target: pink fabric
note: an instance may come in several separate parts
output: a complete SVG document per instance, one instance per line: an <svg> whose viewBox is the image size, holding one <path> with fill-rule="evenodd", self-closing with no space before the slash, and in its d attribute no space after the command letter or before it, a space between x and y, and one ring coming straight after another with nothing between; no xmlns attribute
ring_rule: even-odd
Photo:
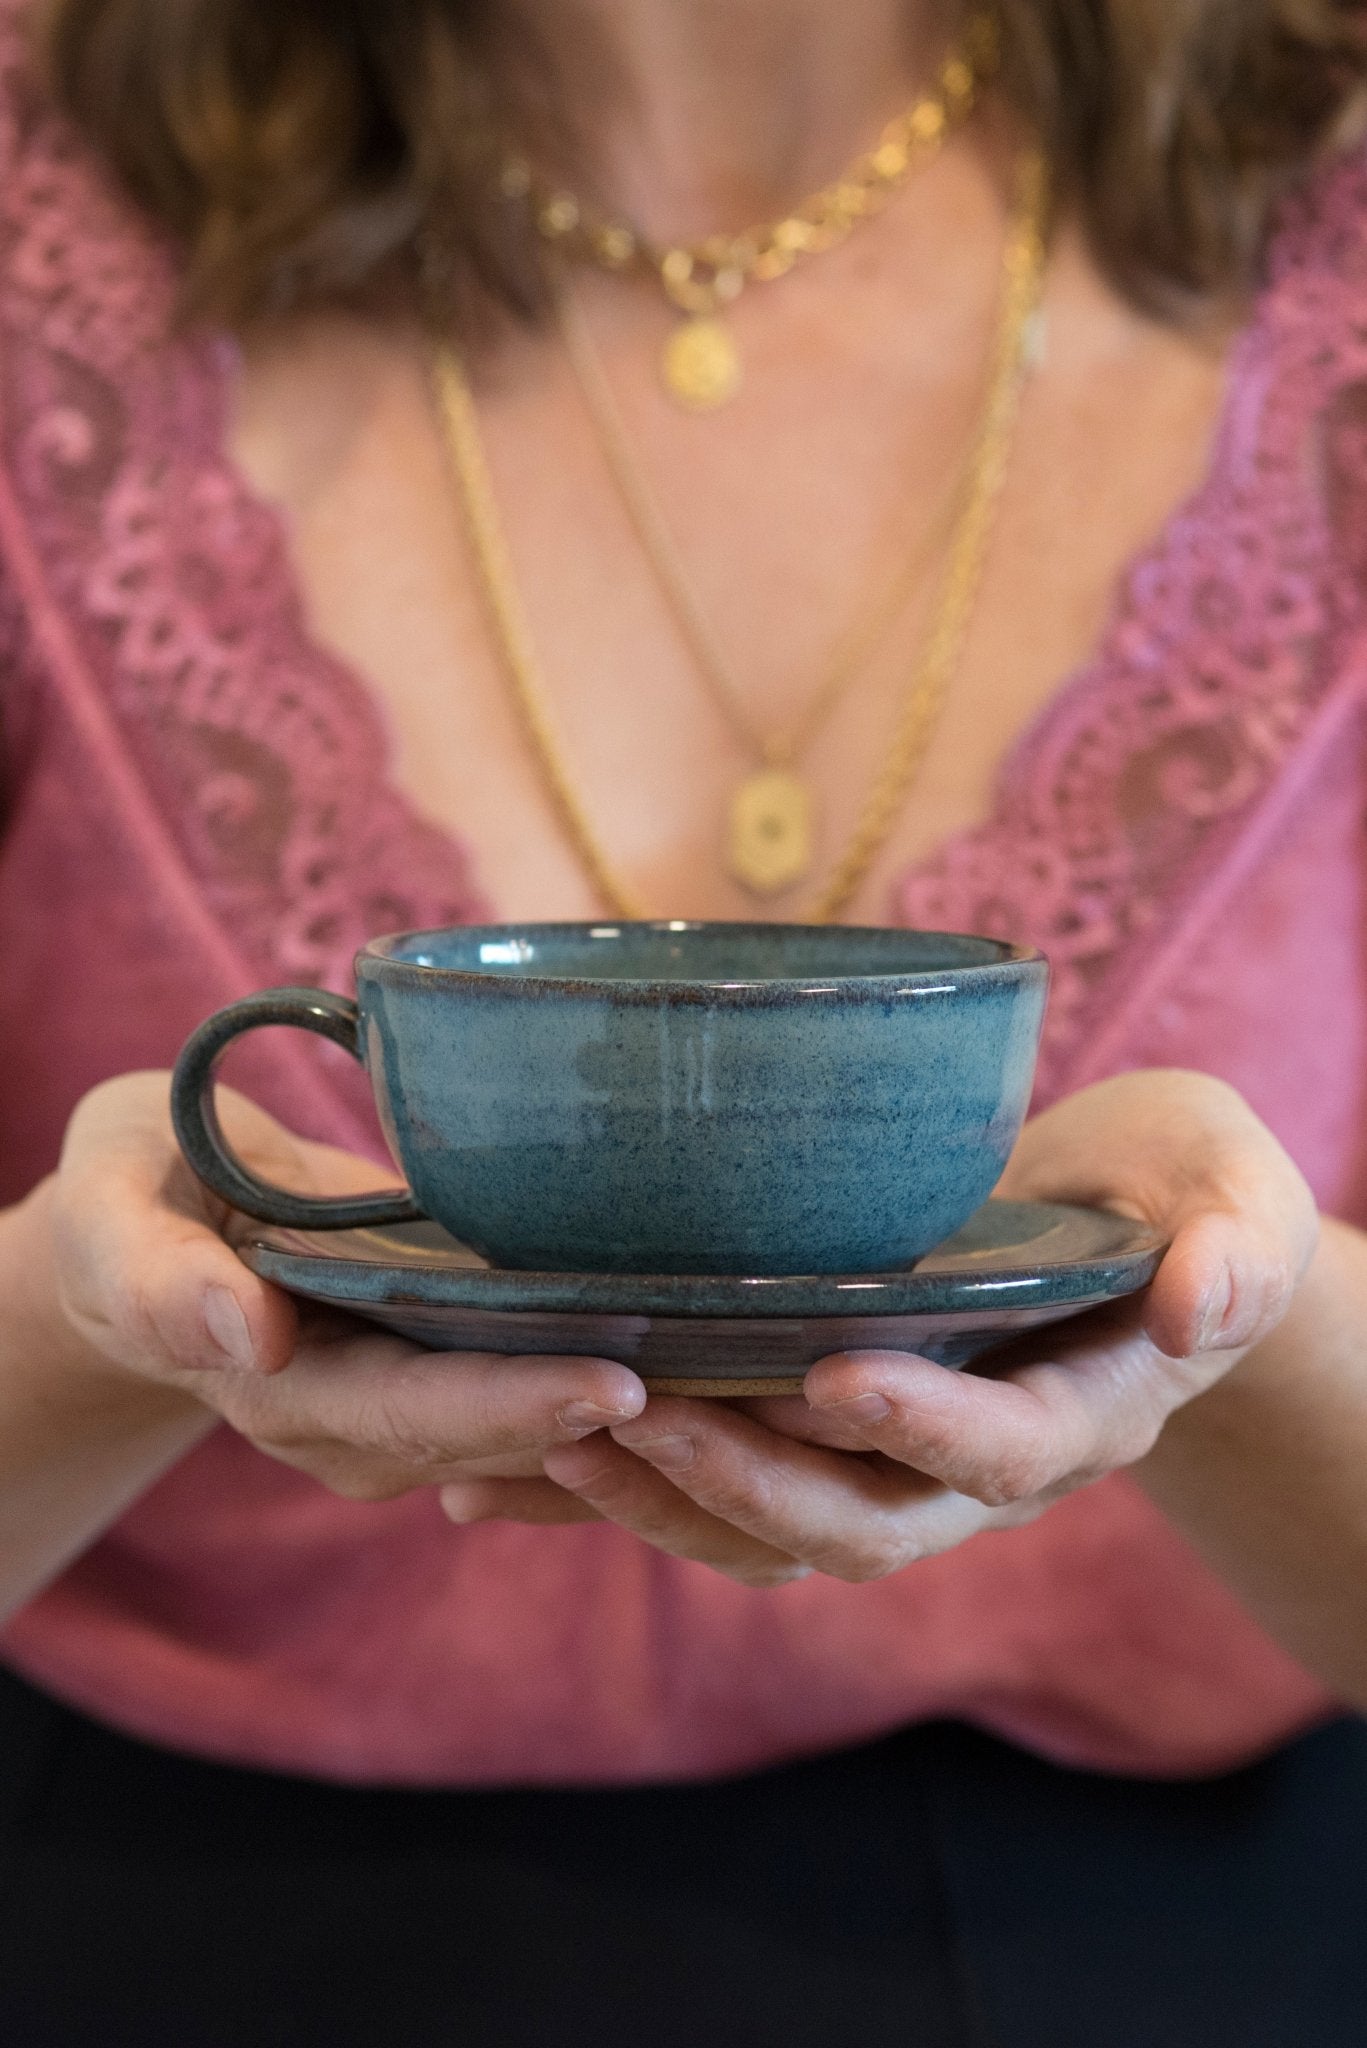
<svg viewBox="0 0 1367 2048"><path fill-rule="evenodd" d="M718 1773L836 1744L923 1716L960 1715L1076 1763L1159 1774L1210 1771L1267 1748L1332 1708L1123 1478L1074 1496L1041 1521L857 1590L817 1578L774 1593L747 1591L605 1528L452 1530L427 1496L378 1507L346 1503L220 1432L8 1628L4 1655L35 1680L127 1729L193 1751L356 1779L420 1782L593 1781ZM222 455L227 349L212 337L171 335L172 263L38 99L24 67L11 0L0 0L0 600L6 795L0 878L1 1197L17 1195L53 1164L66 1115L84 1089L121 1069L169 1064L185 1032L213 1006L265 983L309 979L346 987L352 950L372 931L462 919L485 909L466 852L415 819L384 778L385 735L361 684L308 639L277 520L250 496ZM1038 941L1057 969L1041 1097L1135 1064L1186 1063L1229 1076L1285 1139L1328 1209L1367 1221L1362 714L1367 678L1367 162L1351 159L1287 211L1263 300L1238 349L1212 474L1128 577L1101 647L1007 761L994 817L904 880L896 916ZM243 1056L238 1079L300 1129L376 1148L361 1077L310 1044L272 1035Z"/></svg>

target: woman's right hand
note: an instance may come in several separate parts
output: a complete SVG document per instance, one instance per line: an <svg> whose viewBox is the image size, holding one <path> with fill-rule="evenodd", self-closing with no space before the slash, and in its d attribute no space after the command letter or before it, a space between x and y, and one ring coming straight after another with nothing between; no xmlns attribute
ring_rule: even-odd
<svg viewBox="0 0 1367 2048"><path fill-rule="evenodd" d="M348 1498L375 1502L470 1476L540 1477L542 1452L639 1415L647 1399L640 1379L620 1364L592 1359L436 1354L343 1316L306 1307L248 1271L224 1239L231 1212L201 1185L179 1153L169 1118L169 1075L147 1072L104 1083L81 1102L70 1124L59 1172L47 1191L58 1310L92 1353L125 1374L204 1405L255 1446ZM375 1187L375 1164L295 1137L245 1098L220 1088L219 1114L235 1148L259 1172L305 1192L333 1194Z"/></svg>

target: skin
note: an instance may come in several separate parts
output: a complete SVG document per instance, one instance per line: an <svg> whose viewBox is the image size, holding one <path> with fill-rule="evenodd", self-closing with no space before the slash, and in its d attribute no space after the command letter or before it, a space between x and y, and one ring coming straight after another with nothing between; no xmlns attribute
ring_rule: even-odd
<svg viewBox="0 0 1367 2048"><path fill-rule="evenodd" d="M901 1355L825 1359L796 1400L732 1405L651 1399L631 1372L603 1361L445 1358L300 1308L244 1270L222 1235L227 1218L182 1165L168 1129L164 1074L115 1080L79 1106L58 1173L0 1221L0 1605L19 1605L218 1421L344 1496L364 1502L435 1487L454 1522L611 1520L660 1549L761 1587L815 1570L860 1583L1040 1513L1070 1489L1127 1467L1273 1632L1347 1698L1367 1706L1367 1383L1358 1336L1367 1302L1367 1241L1319 1218L1296 1167L1232 1091L1199 1074L1124 1075L1059 1105L1026 1129L1003 1193L1105 1203L1157 1225L1173 1242L1148 1298L958 1375ZM870 583L929 518L975 414L1015 140L991 108L875 224L736 312L750 379L727 414L699 422L659 396L651 365L669 322L653 290L622 278L585 280L585 306L703 599L765 721L777 724ZM417 337L402 325L315 315L246 339L233 451L250 480L283 509L316 633L365 674L394 731L393 775L416 805L478 846L482 879L506 916L597 914L528 765L490 649L442 467ZM972 641L915 796L852 914L878 920L895 871L984 814L1002 757L1093 642L1123 565L1200 476L1220 397L1223 345L1156 327L1116 301L1064 221L1049 270L1049 360L1029 391ZM651 900L677 914L754 914L719 870L716 816L745 761L710 711L624 530L553 336L505 333L473 365L494 474L575 777L617 861ZM914 91L934 44L928 7L867 0L537 0L534 27L567 115L589 104L580 176L660 237L774 214L849 158ZM893 713L916 626L916 605L887 653L841 707L808 766L834 843L857 809ZM373 1185L374 1166L294 1139L247 1102L225 1096L224 1124L259 1170L313 1191ZM518 0L506 0L507 48L526 38Z"/></svg>
<svg viewBox="0 0 1367 2048"><path fill-rule="evenodd" d="M778 284L746 292L733 314L748 376L734 403L707 419L684 413L659 390L655 364L673 318L651 284L581 272L578 287L616 395L703 607L763 730L781 729L810 697L827 653L930 528L978 418L1016 139L990 115L905 189L889 212ZM233 442L240 465L285 514L315 630L364 676L390 715L396 779L425 813L469 840L500 916L597 917L603 910L565 844L516 724L472 573L429 396L425 346L404 327L322 316L249 337ZM848 915L882 923L896 875L988 811L1004 753L1094 645L1125 567L1202 475L1222 391L1224 346L1144 321L1116 300L1065 225L1050 263L1048 361L1029 389L970 643L913 797ZM755 765L711 705L623 518L556 335L515 330L472 363L494 482L565 757L613 862L661 915L752 917L757 905L723 873L719 823L737 779ZM754 219L832 175L917 88L920 67L887 70L887 29L903 8L863 0L832 45L816 31L846 14L822 4L734 7L751 114L702 119L719 52L670 0L558 0L536 11L543 42L559 21L567 50L583 47L589 10L603 33L633 29L617 121L605 120L598 182L658 233ZM847 836L885 750L934 588L931 574L802 764L824 822L821 874ZM760 912L800 915L803 887ZM794 107L822 115L810 142ZM734 159L739 135L753 154L745 177Z"/></svg>

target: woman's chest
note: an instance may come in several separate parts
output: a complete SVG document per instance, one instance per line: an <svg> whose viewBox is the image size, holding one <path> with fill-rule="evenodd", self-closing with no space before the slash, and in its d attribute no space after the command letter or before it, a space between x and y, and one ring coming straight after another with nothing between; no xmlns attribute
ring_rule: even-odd
<svg viewBox="0 0 1367 2048"><path fill-rule="evenodd" d="M221 456L222 377L174 358L182 399L168 418L163 374L140 391L100 493L80 492L80 391L35 409L34 443L63 457L23 473L35 618L46 620L30 798L11 824L4 874L20 909L66 877L117 980L130 918L159 959L212 940L216 993L276 980L345 984L354 947L374 931L468 916L595 912L515 720L443 463L420 359L336 332L248 374L237 451L248 473L285 514L275 522ZM1322 418L1314 363L1270 377L1264 334L1242 344L1211 476L1178 520L1180 418L1186 418L1188 479L1205 464L1217 377L1093 379L1088 406L1048 408L1047 377L1031 391L974 630L932 753L856 913L1015 936L1043 946L1056 968L1044 1087L1053 1093L1085 1066L1174 1058L1228 1072L1257 1099L1270 1085L1258 1044L1314 1045L1306 1120L1359 1065L1360 931L1351 901L1361 851L1350 797L1320 826L1306 917L1247 923L1237 883L1277 859L1265 820L1320 819L1319 776L1360 753L1356 725L1321 726L1363 687L1352 657L1361 586L1305 484L1306 423ZM590 437L562 446L566 408L513 391L483 394L491 464L562 739L599 826L661 908L724 909L717 815L738 762L724 734L700 745L697 682L680 662L667 682L669 624L648 584L633 583ZM823 586L802 573L857 514L856 498L798 492L841 470L833 437L825 459L791 468L793 522L741 518L748 465L737 457L720 492L691 488L675 502L681 541L733 564L712 594L739 636L759 584L788 593L749 644L774 717ZM834 803L858 794L885 732L860 693L846 700L848 755L828 732L810 763ZM1238 970L1184 995L1180 1030L1162 1006L1215 941L1238 948ZM165 1059L180 1026L147 1013L135 975L126 992L145 1061ZM972 405L924 462L941 479ZM1158 537L1133 568L1118 535ZM1159 461L1133 425L1144 391ZM1107 419L1134 386L1123 436ZM475 853L477 893L455 839ZM396 742L389 761L375 703ZM1084 666L1055 704L1058 677ZM1152 500L1138 520L1135 478ZM301 593L316 637L300 632ZM43 579L62 606L43 612Z"/></svg>
<svg viewBox="0 0 1367 2048"><path fill-rule="evenodd" d="M545 716L539 745L530 739L506 628L489 607L420 350L412 341L333 321L246 357L235 450L253 482L281 507L313 630L360 675L388 714L396 781L420 812L473 847L482 883L503 916L590 916L608 909L566 827L553 783L568 787L606 862L636 898L661 914L798 916L869 817L889 753L924 682L926 650L941 618L956 489L980 419L983 363L973 351L955 366L871 345L864 377L856 350L826 379L819 363L759 362L754 402L703 420L676 419L627 373L620 402L689 602L703 619L740 717L681 625L677 590L633 520L590 410L550 337L519 343L503 373L481 379L479 414L510 588ZM912 779L843 914L882 919L896 875L987 814L1001 762L1061 683L1092 651L1128 561L1200 478L1218 405L1222 366L1211 355L1096 305L1066 267L1052 286L1050 350L1026 389L962 653ZM792 769L809 796L814 822L812 873L787 891L758 896L729 873L731 804L764 748L807 723Z"/></svg>

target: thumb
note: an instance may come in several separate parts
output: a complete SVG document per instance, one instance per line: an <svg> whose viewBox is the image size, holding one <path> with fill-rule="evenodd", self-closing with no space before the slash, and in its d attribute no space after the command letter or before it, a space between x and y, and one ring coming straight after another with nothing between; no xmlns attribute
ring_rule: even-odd
<svg viewBox="0 0 1367 2048"><path fill-rule="evenodd" d="M1147 1334L1169 1357L1240 1348L1257 1342L1278 1323L1314 1251L1318 1233L1316 1205L1305 1180L1278 1142L1233 1088L1211 1077L1178 1070L1154 1070L1118 1076L1065 1099L1029 1123L997 1191L1005 1199L1075 1202L1104 1207L1146 1223L1170 1243L1146 1300L1144 1321Z"/></svg>

